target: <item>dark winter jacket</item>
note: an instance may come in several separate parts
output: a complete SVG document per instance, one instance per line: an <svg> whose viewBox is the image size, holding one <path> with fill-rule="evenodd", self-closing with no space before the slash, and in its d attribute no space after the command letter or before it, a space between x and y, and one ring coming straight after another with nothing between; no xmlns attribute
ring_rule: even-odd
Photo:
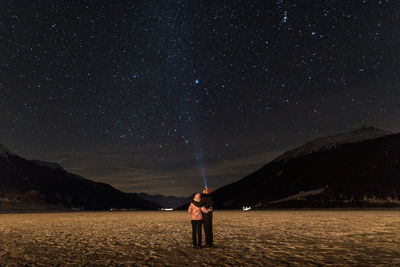
<svg viewBox="0 0 400 267"><path fill-rule="evenodd" d="M205 207L205 208L209 209L207 208L213 207L214 203L212 199L210 194L203 194L201 197L201 199Z"/></svg>

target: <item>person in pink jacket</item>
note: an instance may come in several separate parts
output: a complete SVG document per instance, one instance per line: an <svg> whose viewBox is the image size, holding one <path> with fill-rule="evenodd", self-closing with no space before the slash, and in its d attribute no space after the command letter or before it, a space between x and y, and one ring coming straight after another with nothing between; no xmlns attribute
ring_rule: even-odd
<svg viewBox="0 0 400 267"><path fill-rule="evenodd" d="M202 233L202 229L203 217L202 212L207 213L212 211L212 209L207 209L203 206L204 207L199 207L191 203L188 209L188 212L191 217L192 231L193 248L201 248ZM199 192L194 197L193 201L197 202L201 201Z"/></svg>

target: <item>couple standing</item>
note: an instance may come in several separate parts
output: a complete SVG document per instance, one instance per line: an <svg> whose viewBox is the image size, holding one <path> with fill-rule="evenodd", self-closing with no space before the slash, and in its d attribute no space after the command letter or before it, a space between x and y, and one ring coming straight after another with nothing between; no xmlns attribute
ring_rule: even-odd
<svg viewBox="0 0 400 267"><path fill-rule="evenodd" d="M212 221L213 201L211 197L211 189L205 188L202 195L196 194L189 207L188 212L191 217L192 230L193 248L201 248L202 236L202 225L204 222L204 230L206 239L206 243L205 247L212 247L213 245Z"/></svg>

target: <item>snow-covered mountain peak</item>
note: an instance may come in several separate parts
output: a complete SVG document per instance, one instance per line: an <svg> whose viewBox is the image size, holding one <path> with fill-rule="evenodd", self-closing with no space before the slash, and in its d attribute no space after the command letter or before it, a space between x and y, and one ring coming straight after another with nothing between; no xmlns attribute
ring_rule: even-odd
<svg viewBox="0 0 400 267"><path fill-rule="evenodd" d="M355 143L363 141L370 140L388 135L394 134L392 132L381 130L376 128L372 126L363 126L351 132L337 134L326 137L321 137L306 143L305 144L294 149L286 152L277 158L275 161L285 161L300 157L316 152L320 151L324 151L332 149L343 144L351 143Z"/></svg>

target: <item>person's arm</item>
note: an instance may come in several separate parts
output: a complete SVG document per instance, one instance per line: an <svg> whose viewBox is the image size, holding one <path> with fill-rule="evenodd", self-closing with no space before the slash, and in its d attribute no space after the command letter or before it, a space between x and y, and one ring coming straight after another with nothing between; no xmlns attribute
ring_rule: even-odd
<svg viewBox="0 0 400 267"><path fill-rule="evenodd" d="M212 211L212 208L208 209L207 209L203 206L202 208L201 206L201 211L204 213L208 213Z"/></svg>
<svg viewBox="0 0 400 267"><path fill-rule="evenodd" d="M203 200L199 201L201 202L197 202L193 200L192 199L191 204L193 204L195 206L200 208L205 205Z"/></svg>
<svg viewBox="0 0 400 267"><path fill-rule="evenodd" d="M193 211L193 207L192 204L190 204L188 209L188 213L191 215Z"/></svg>

